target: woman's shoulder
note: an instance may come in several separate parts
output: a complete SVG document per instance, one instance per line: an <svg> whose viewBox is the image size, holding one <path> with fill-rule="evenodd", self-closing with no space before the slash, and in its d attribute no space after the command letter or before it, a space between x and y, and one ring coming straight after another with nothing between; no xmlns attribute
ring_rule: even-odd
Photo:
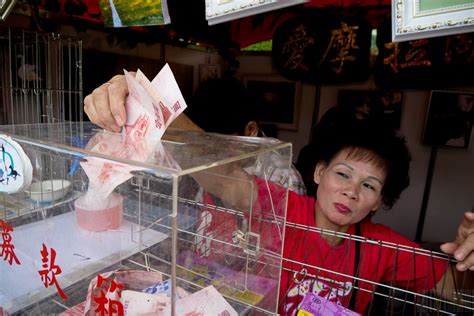
<svg viewBox="0 0 474 316"><path fill-rule="evenodd" d="M292 222L310 225L315 222L314 217L314 198L307 195L303 195L296 193L292 191L288 191L287 217L287 221Z"/></svg>
<svg viewBox="0 0 474 316"><path fill-rule="evenodd" d="M370 239L389 242L400 244L403 244L409 246L413 246L418 245L412 241L394 230L383 224L378 223L374 223L369 219L365 220L361 223L361 232L363 237Z"/></svg>

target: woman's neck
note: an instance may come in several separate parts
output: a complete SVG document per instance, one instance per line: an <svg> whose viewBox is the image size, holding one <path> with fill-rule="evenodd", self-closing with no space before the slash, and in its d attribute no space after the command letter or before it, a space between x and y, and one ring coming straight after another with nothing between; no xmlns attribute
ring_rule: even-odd
<svg viewBox="0 0 474 316"><path fill-rule="evenodd" d="M316 226L321 229L330 231L332 232L326 233L322 233L321 236L330 246L337 246L344 242L344 238L338 236L334 233L346 233L348 230L348 226L344 226L342 227L334 224L325 216L323 212L318 211L317 203L315 203L315 218Z"/></svg>

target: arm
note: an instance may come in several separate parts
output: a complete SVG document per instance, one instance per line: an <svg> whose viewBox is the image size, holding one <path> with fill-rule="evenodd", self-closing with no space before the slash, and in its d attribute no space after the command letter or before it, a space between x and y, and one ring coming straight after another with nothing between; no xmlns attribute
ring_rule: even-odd
<svg viewBox="0 0 474 316"><path fill-rule="evenodd" d="M257 197L258 189L253 178L236 165L231 163L227 165L213 168L214 173L204 172L197 172L193 176L200 185L208 192L226 202L229 206L245 210L249 208L255 201ZM124 75L116 75L112 79L98 87L89 95L84 98L84 110L92 122L109 131L119 132L126 121L125 100L128 94L128 88ZM181 129L202 132L204 131L183 113L169 126ZM212 175L214 174L225 174L226 177ZM236 178L243 181L235 180Z"/></svg>

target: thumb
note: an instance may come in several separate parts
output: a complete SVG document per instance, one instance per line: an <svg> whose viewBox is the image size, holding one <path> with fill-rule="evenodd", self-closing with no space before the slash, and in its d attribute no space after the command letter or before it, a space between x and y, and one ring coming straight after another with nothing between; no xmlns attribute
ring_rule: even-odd
<svg viewBox="0 0 474 316"><path fill-rule="evenodd" d="M458 248L458 244L455 242L449 242L441 245L440 248L444 253L448 254L453 255L457 248Z"/></svg>

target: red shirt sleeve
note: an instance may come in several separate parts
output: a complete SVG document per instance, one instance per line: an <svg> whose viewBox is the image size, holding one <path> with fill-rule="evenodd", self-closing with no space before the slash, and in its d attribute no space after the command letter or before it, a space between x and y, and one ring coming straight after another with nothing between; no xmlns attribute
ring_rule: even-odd
<svg viewBox="0 0 474 316"><path fill-rule="evenodd" d="M416 243L406 238L394 231L382 225L370 223L371 229L371 234L374 239L387 243L381 246L382 250L380 254L386 258L382 261L386 262L382 277L382 282L392 284L398 287L418 292L424 292L432 290L444 275L449 263L447 260L430 251L424 250Z"/></svg>

